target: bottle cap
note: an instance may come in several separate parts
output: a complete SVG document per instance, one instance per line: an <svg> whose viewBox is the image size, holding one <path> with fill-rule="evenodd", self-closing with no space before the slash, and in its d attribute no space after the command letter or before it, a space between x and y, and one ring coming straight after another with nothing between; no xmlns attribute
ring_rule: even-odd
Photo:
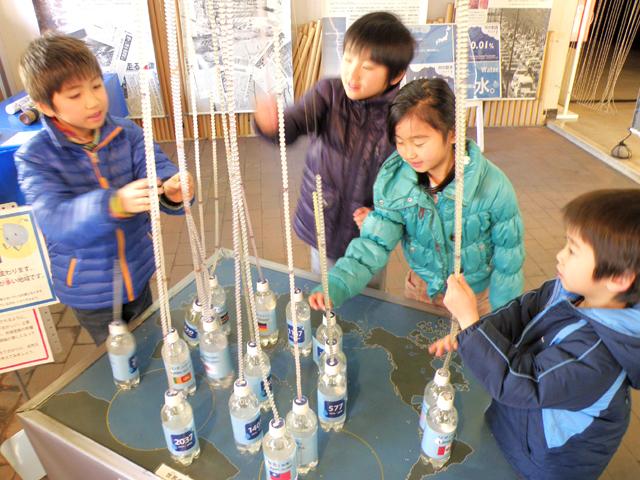
<svg viewBox="0 0 640 480"><path fill-rule="evenodd" d="M442 387L450 383L450 373L448 369L441 368L436 371L434 378L434 382L437 386Z"/></svg>
<svg viewBox="0 0 640 480"><path fill-rule="evenodd" d="M169 330L169 331L165 337L165 342L169 343L170 344L176 343L179 339L179 337L177 331L173 328Z"/></svg>
<svg viewBox="0 0 640 480"><path fill-rule="evenodd" d="M128 332L128 329L126 323L119 321L115 321L110 323L108 327L109 333L111 336L122 335Z"/></svg>
<svg viewBox="0 0 640 480"><path fill-rule="evenodd" d="M251 356L255 356L258 355L258 349L257 345L255 341L249 341L247 344L247 354Z"/></svg>
<svg viewBox="0 0 640 480"><path fill-rule="evenodd" d="M210 284L210 287L213 288L219 286L219 283L216 275L214 274L210 274L209 280Z"/></svg>
<svg viewBox="0 0 640 480"><path fill-rule="evenodd" d="M263 293L268 291L269 289L269 283L267 279L265 279L265 280L257 282L257 290L259 293Z"/></svg>
<svg viewBox="0 0 640 480"><path fill-rule="evenodd" d="M444 410L450 410L453 406L453 393L446 391L441 393L438 397L436 405L439 409Z"/></svg>
<svg viewBox="0 0 640 480"><path fill-rule="evenodd" d="M276 421L275 419L271 419L269 423L269 433L272 437L276 438L280 438L284 436L286 432L284 420L281 418Z"/></svg>
<svg viewBox="0 0 640 480"><path fill-rule="evenodd" d="M168 389L165 393L165 404L169 407L174 407L180 404L184 400L184 396L182 392L172 389Z"/></svg>
<svg viewBox="0 0 640 480"><path fill-rule="evenodd" d="M303 301L304 299L304 295L301 289L297 288L295 288L293 298L293 303L297 303Z"/></svg>
<svg viewBox="0 0 640 480"><path fill-rule="evenodd" d="M294 414L300 415L304 415L308 412L309 408L308 400L306 396L302 396L299 398L295 398L293 401L293 407L292 409Z"/></svg>
<svg viewBox="0 0 640 480"><path fill-rule="evenodd" d="M203 319L202 325L203 327L203 331L206 332L211 332L217 329L218 327L218 323L214 320L211 318L206 318L208 319Z"/></svg>
<svg viewBox="0 0 640 480"><path fill-rule="evenodd" d="M330 311L326 311L323 315L323 324L326 325L331 324L335 324L336 320L336 316L334 312L331 309Z"/></svg>
<svg viewBox="0 0 640 480"><path fill-rule="evenodd" d="M248 385L247 381L242 379L237 379L234 383L234 395L242 397L247 396L250 392L250 388Z"/></svg>
<svg viewBox="0 0 640 480"><path fill-rule="evenodd" d="M338 373L338 367L339 363L338 359L334 356L330 356L326 359L325 366L325 373L329 375L334 375Z"/></svg>
<svg viewBox="0 0 640 480"><path fill-rule="evenodd" d="M193 300L192 307L192 311L197 312L199 312L198 313L202 311L202 307L197 298Z"/></svg>

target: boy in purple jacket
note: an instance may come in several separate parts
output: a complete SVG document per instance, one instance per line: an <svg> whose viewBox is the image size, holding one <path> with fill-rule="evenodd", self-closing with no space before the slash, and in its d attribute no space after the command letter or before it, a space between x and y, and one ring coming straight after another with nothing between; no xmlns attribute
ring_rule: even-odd
<svg viewBox="0 0 640 480"><path fill-rule="evenodd" d="M359 227L373 205L373 184L383 162L394 150L386 135L386 125L388 106L398 92L398 86L413 56L415 42L410 32L394 15L384 12L376 12L365 15L352 24L345 34L340 79L322 79L294 105L285 110L285 135L287 144L293 143L300 135L313 135L308 149L300 196L294 219L294 229L300 238L311 247L311 267L314 272L319 273L319 265L312 197L317 173L322 176L328 261L330 265L343 256L350 241L359 235ZM275 99L259 101L256 106L255 121L259 134L276 141L278 126Z"/></svg>

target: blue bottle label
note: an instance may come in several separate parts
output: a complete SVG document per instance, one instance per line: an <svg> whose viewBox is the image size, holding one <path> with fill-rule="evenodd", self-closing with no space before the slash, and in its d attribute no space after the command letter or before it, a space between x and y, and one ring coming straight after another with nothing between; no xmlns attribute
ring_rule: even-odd
<svg viewBox="0 0 640 480"><path fill-rule="evenodd" d="M261 440L262 436L261 421L260 412L258 411L254 417L248 421L246 421L237 418L231 415L232 426L235 442L242 445L248 445Z"/></svg>
<svg viewBox="0 0 640 480"><path fill-rule="evenodd" d="M265 471L267 480L297 480L297 472L295 458L294 456L283 460L276 460L269 458L265 454Z"/></svg>
<svg viewBox="0 0 640 480"><path fill-rule="evenodd" d="M298 330L298 339L297 339L299 346L303 346L305 342L306 337L305 333L305 329L303 325L298 325L297 332ZM293 332L293 326L292 324L288 324L288 335L289 343L293 346L295 342Z"/></svg>
<svg viewBox="0 0 640 480"><path fill-rule="evenodd" d="M195 376L193 372L193 368L190 357L187 357L187 359L184 363L170 365L168 369L169 383L171 387L177 390L183 390L191 388L195 382Z"/></svg>
<svg viewBox="0 0 640 480"><path fill-rule="evenodd" d="M256 313L258 321L259 333L263 335L269 335L275 332L277 328L276 317L276 310L274 309L272 310L258 310Z"/></svg>
<svg viewBox="0 0 640 480"><path fill-rule="evenodd" d="M128 381L133 379L139 375L138 371L137 360L135 353L132 355L117 355L110 353L108 355L112 370L114 379L121 381Z"/></svg>
<svg viewBox="0 0 640 480"><path fill-rule="evenodd" d="M307 437L295 438L297 449L297 453L298 465L302 466L307 465L318 460L318 446L317 441L318 435L315 434Z"/></svg>
<svg viewBox="0 0 640 480"><path fill-rule="evenodd" d="M427 399L423 396L421 411L419 419L419 425L422 430L424 430L426 425L426 418L428 411L428 407L426 400Z"/></svg>
<svg viewBox="0 0 640 480"><path fill-rule="evenodd" d="M201 359L203 363L207 377L217 380L224 378L230 375L232 371L232 367L229 349L227 348L216 352L203 352L201 349Z"/></svg>
<svg viewBox="0 0 640 480"><path fill-rule="evenodd" d="M175 430L163 425L163 429L167 446L171 454L179 456L184 456L189 454L198 448L199 445L198 440L193 422L185 429Z"/></svg>
<svg viewBox="0 0 640 480"><path fill-rule="evenodd" d="M455 435L455 431L447 433L440 433L435 431L427 424L424 430L423 437L421 443L421 448L423 452L427 457L439 460L445 460L450 457L452 443Z"/></svg>
<svg viewBox="0 0 640 480"><path fill-rule="evenodd" d="M193 325L185 319L183 329L186 336L192 340L196 340L198 337L198 332L197 327Z"/></svg>
<svg viewBox="0 0 640 480"><path fill-rule="evenodd" d="M335 422L341 419L346 413L346 395L325 395L318 390L318 410L319 416L322 420L330 422Z"/></svg>

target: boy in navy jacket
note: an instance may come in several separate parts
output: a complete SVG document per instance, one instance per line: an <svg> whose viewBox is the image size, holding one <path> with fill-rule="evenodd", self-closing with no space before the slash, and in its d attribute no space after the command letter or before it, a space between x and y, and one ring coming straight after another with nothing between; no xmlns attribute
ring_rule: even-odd
<svg viewBox="0 0 640 480"><path fill-rule="evenodd" d="M604 190L588 193L573 200L563 209L568 242L557 256L558 277L525 294L494 313L479 319L473 293L463 278L450 277L444 303L458 320L462 331L454 342L448 336L430 345L429 352L441 355L444 351L457 348L465 364L493 397L486 419L507 460L522 477L529 479L596 479L603 471L618 447L629 423L630 403L629 387L638 388L640 384L640 189L627 190Z"/></svg>
<svg viewBox="0 0 640 480"><path fill-rule="evenodd" d="M150 204L143 131L130 120L109 116L108 99L99 64L82 40L63 35L46 35L30 43L21 61L20 72L25 88L43 115L44 128L15 154L20 185L46 238L51 264L54 288L60 301L72 308L81 325L86 328L97 345L106 339L108 323L112 320L114 261L118 260L123 278L123 299L122 318L127 322L146 309L152 302L149 280L155 270L150 231ZM156 145L155 156L162 211L172 214L182 214L182 196L176 167Z"/></svg>

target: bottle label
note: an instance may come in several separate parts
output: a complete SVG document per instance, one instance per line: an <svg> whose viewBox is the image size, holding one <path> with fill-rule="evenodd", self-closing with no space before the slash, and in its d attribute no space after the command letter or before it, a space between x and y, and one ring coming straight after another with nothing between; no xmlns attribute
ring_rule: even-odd
<svg viewBox="0 0 640 480"><path fill-rule="evenodd" d="M302 346L305 342L305 330L304 326L300 325L299 324L297 329L298 335L298 339L297 339L299 346ZM293 326L292 324L288 324L288 333L289 343L293 346L295 342L293 332Z"/></svg>
<svg viewBox="0 0 640 480"><path fill-rule="evenodd" d="M261 421L260 412L258 411L254 417L250 421L246 421L237 418L233 415L231 415L233 433L235 441L239 444L244 445L248 445L260 440L262 437Z"/></svg>
<svg viewBox="0 0 640 480"><path fill-rule="evenodd" d="M191 453L199 447L198 440L193 422L185 429L175 430L163 425L163 427L166 443L168 448L173 455L181 456L185 456Z"/></svg>
<svg viewBox="0 0 640 480"><path fill-rule="evenodd" d="M277 330L276 317L276 310L274 309L272 310L258 310L256 314L258 320L259 332L264 335L268 335L273 333Z"/></svg>
<svg viewBox="0 0 640 480"><path fill-rule="evenodd" d="M318 389L318 395L319 415L322 420L333 422L337 421L343 417L346 413L346 392L342 395L325 395Z"/></svg>
<svg viewBox="0 0 640 480"><path fill-rule="evenodd" d="M297 449L297 453L298 465L303 466L307 465L318 460L318 448L317 441L318 435L316 434L307 437L295 438Z"/></svg>
<svg viewBox="0 0 640 480"><path fill-rule="evenodd" d="M207 377L214 379L221 379L231 375L232 370L231 360L228 347L220 351L210 352L211 351L203 352L201 349L201 357L206 373Z"/></svg>
<svg viewBox="0 0 640 480"><path fill-rule="evenodd" d="M297 479L297 474L295 462L295 459L292 455L291 458L280 460L276 460L269 458L265 454L265 467L267 474L267 480L293 480Z"/></svg>
<svg viewBox="0 0 640 480"><path fill-rule="evenodd" d="M185 335L189 338L195 341L198 337L198 331L196 327L186 320L185 319L183 330Z"/></svg>
<svg viewBox="0 0 640 480"><path fill-rule="evenodd" d="M420 415L419 420L419 425L422 430L424 430L426 425L426 418L428 411L429 408L426 401L426 397L423 397L422 406Z"/></svg>
<svg viewBox="0 0 640 480"><path fill-rule="evenodd" d="M170 383L179 389L186 389L190 387L195 380L190 357L186 361L180 364L175 364L170 366L169 371Z"/></svg>
<svg viewBox="0 0 640 480"><path fill-rule="evenodd" d="M121 381L128 381L133 379L139 375L138 371L137 360L135 353L132 355L118 355L110 353L108 355L112 370L114 379Z"/></svg>
<svg viewBox="0 0 640 480"><path fill-rule="evenodd" d="M450 455L452 443L455 435L455 431L447 433L440 433L435 431L427 424L425 428L421 444L422 451L427 457L442 460L447 459Z"/></svg>
<svg viewBox="0 0 640 480"><path fill-rule="evenodd" d="M222 303L224 304L214 306L214 310L215 312L218 316L220 320L221 325L225 325L229 320L229 314L226 305L226 303Z"/></svg>

